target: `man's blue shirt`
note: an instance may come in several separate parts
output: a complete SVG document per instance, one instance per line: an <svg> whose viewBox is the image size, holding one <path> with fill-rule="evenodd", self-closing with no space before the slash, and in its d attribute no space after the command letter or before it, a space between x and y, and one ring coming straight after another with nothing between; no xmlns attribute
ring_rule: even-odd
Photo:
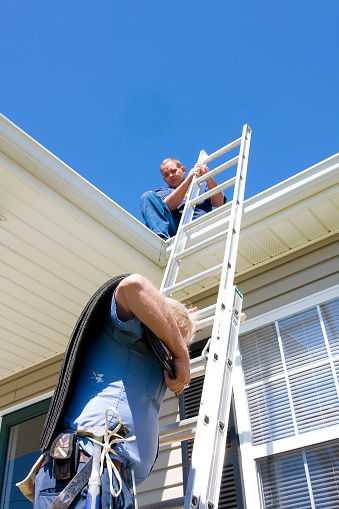
<svg viewBox="0 0 339 509"><path fill-rule="evenodd" d="M88 427L105 425L105 413L107 408L114 407L118 412L124 425L130 430L129 436L135 435L137 440L118 445L115 450L124 464L134 468L137 483L143 481L149 474L157 457L158 445L158 419L160 407L166 391L163 373L147 341L141 339L145 328L137 317L124 323L117 318L115 300L113 296L110 313L103 326L93 338L89 346L72 391L71 403L65 414L64 428L76 430L79 424ZM85 440L80 440L80 447L92 456L93 450L92 442ZM110 430L118 423L115 415L111 413Z"/></svg>
<svg viewBox="0 0 339 509"><path fill-rule="evenodd" d="M210 212L212 209L211 201L208 197L201 202L196 205L194 210L193 219L195 219L206 213ZM157 189L156 188L155 193L163 200L173 192L175 188L169 187L161 187ZM180 220L186 201L186 195L184 199L177 209L171 211L173 216L178 217ZM200 195L208 191L208 187L206 182L201 182L199 194Z"/></svg>

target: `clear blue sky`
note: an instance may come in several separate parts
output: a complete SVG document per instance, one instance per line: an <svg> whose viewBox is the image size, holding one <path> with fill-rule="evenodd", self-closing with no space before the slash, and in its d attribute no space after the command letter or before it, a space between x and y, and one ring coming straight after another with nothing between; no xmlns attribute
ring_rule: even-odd
<svg viewBox="0 0 339 509"><path fill-rule="evenodd" d="M209 153L240 136L243 124L248 123L253 130L246 196L252 196L338 152L339 136L339 71L338 42L339 0L231 0L134 0L130 1L100 0L90 2L86 0L2 0L0 6L0 47L1 53L0 112L141 221L139 194L162 183L158 165L166 157L178 157L187 168L193 166L202 147Z"/></svg>

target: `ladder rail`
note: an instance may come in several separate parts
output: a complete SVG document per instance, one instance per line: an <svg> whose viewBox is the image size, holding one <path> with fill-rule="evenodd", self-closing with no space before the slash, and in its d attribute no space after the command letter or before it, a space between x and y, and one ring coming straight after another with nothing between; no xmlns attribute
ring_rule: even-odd
<svg viewBox="0 0 339 509"><path fill-rule="evenodd" d="M210 155L204 151L200 152L198 161L206 164L236 147L240 146L238 156L218 166L205 175L193 178L188 194L178 231L171 249L170 256L160 290L162 294L169 295L220 275L219 287L216 304L197 312L197 327L203 329L212 326L211 338L209 342L206 369L204 355L191 363L191 378L205 374L199 413L197 417L166 426L160 430L160 444L166 444L195 437L184 505L184 509L209 509L217 507L220 487L227 432L228 417L231 397L231 377L240 323L242 295L233 284L242 213L251 131L249 127L244 125L241 137ZM176 282L183 258L188 261L197 258L200 248L210 252L210 248L214 243L218 245L225 241L223 261L219 264ZM232 201L193 221L194 206L200 201L234 185ZM199 196L201 182L237 164L235 176ZM214 219L218 220L219 213L221 218L218 225L224 231L216 230L216 235L210 235ZM207 228L199 229L206 222ZM191 288L191 295L195 293L195 288Z"/></svg>
<svg viewBox="0 0 339 509"><path fill-rule="evenodd" d="M226 408L226 415L221 415L225 410L222 404L216 404L210 396L216 392L221 395L226 376L230 378L231 370L226 361L227 349L229 341L220 341L222 336L229 338L232 322L235 318L233 309L235 292L231 293L235 271L236 251L239 238L239 230L241 221L250 137L250 132L248 126L244 126L237 170L237 181L235 185L233 203L227 238L220 286L218 294L215 319L212 332L209 358L207 364L204 384L202 394L195 443L193 449L191 466L184 509L190 509L195 502L199 508L216 507L217 503L217 493L220 489L219 470L224 458L224 448L216 448L216 441L225 440L228 417ZM222 422L224 431L220 430L220 422ZM214 483L211 482L211 476L214 476ZM220 359L224 361L224 365L220 364ZM209 488L211 483L213 485L213 489Z"/></svg>
<svg viewBox="0 0 339 509"><path fill-rule="evenodd" d="M179 270L179 266L172 254L183 250L186 241L187 235L182 226L191 222L192 220L194 211L192 207L187 207L187 202L197 197L199 193L199 187L194 185L196 177L194 177L188 192L188 196L186 201L186 205L182 214L182 216L174 242L169 261L168 262L160 289L160 293L164 293L164 289L171 285L176 278Z"/></svg>

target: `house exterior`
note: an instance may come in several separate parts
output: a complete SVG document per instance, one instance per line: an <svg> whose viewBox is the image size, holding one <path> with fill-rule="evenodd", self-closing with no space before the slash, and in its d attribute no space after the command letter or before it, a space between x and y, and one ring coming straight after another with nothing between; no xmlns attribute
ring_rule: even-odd
<svg viewBox="0 0 339 509"><path fill-rule="evenodd" d="M339 501L339 202L339 155L338 153L245 202L236 270L235 282L244 295L243 308L248 318L240 327L239 349L234 369L233 394L220 508L339 507ZM39 436L69 336L84 305L98 287L115 274L138 271L160 286L170 247L138 221L5 118L0 116L0 256L1 270L0 301L1 347L0 370L0 472L1 508L31 507L30 502L23 499L14 485L27 474L38 454ZM138 489L139 506L183 496L191 445L177 443L162 446L153 473ZM183 399L167 393L161 412L160 427L197 412L202 379L195 379ZM209 305L218 290L216 282L191 296L191 302L201 308ZM191 355L198 355L208 336L208 330L198 334ZM196 261L202 265L220 256L218 251L202 253Z"/></svg>

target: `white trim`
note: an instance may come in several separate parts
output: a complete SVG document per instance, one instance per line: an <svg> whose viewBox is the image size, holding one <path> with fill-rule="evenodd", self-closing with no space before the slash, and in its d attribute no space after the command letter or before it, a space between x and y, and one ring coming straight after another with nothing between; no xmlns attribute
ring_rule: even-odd
<svg viewBox="0 0 339 509"><path fill-rule="evenodd" d="M324 302L328 302L338 297L339 295L339 285L334 286L285 305L274 310L257 316L240 324L240 335L251 330L255 329L289 316L299 313Z"/></svg>
<svg viewBox="0 0 339 509"><path fill-rule="evenodd" d="M339 425L334 425L326 428L321 428L294 436L255 446L252 446L252 450L251 459L254 460L260 459L269 456L288 452L299 449L316 445L335 440L338 440L339 434Z"/></svg>
<svg viewBox="0 0 339 509"><path fill-rule="evenodd" d="M306 456L305 449L302 449L302 455L304 467L307 483L309 494L311 505L312 509L316 509L316 508L313 495L312 485L309 472L307 460Z"/></svg>
<svg viewBox="0 0 339 509"><path fill-rule="evenodd" d="M4 415L5 416L34 404L38 403L48 398L53 396L54 391L49 391L49 392L43 395L41 395L21 403L2 410L0 410L0 433L2 429L2 423Z"/></svg>
<svg viewBox="0 0 339 509"><path fill-rule="evenodd" d="M107 228L139 252L157 264L163 255L164 248L161 239L138 220L67 165L0 113L0 152L26 170L32 175Z"/></svg>
<svg viewBox="0 0 339 509"><path fill-rule="evenodd" d="M260 494L256 463L254 460L252 450L250 421L244 382L243 372L241 362L240 352L237 348L234 365L232 380L236 418L237 422L241 462L241 469L243 474L244 484L244 489L247 509L261 509Z"/></svg>
<svg viewBox="0 0 339 509"><path fill-rule="evenodd" d="M241 464L244 481L244 487L247 509L258 509L262 507L261 503L260 484L258 477L256 460L271 455L290 451L336 439L339 437L339 425L319 429L256 446L252 446L252 437L241 358L239 349L236 354L233 375L233 388L241 457ZM243 322L240 326L240 334L244 333L306 310L317 305L333 300L339 296L339 284L327 289L316 293L286 305Z"/></svg>
<svg viewBox="0 0 339 509"><path fill-rule="evenodd" d="M49 391L49 392L43 395L38 396L26 401L10 407L2 410L0 410L0 419L4 416L34 404L53 396L54 391Z"/></svg>
<svg viewBox="0 0 339 509"><path fill-rule="evenodd" d="M339 383L334 363L336 359L336 356L333 356L332 353L329 342L327 333L322 314L321 309L319 305L317 305L317 311L321 327L321 328L325 343L331 369L336 389L338 399L339 401Z"/></svg>
<svg viewBox="0 0 339 509"><path fill-rule="evenodd" d="M282 208L282 201L284 204L284 208L288 205L294 205L297 201L301 201L310 196L309 189L316 185L318 193L332 184L325 181L333 177L333 184L338 183L337 174L339 170L339 153L338 153L314 165L268 189L245 201L244 206L244 212L245 218L253 213L257 213L264 218L268 213L267 209L269 208L272 214Z"/></svg>
<svg viewBox="0 0 339 509"><path fill-rule="evenodd" d="M291 388L289 379L287 366L283 348L282 342L279 325L277 321L274 322L279 346L280 354L282 360L283 370L283 377L285 381L286 385L291 412L294 430L295 435L299 434L297 422L296 414L293 401Z"/></svg>

